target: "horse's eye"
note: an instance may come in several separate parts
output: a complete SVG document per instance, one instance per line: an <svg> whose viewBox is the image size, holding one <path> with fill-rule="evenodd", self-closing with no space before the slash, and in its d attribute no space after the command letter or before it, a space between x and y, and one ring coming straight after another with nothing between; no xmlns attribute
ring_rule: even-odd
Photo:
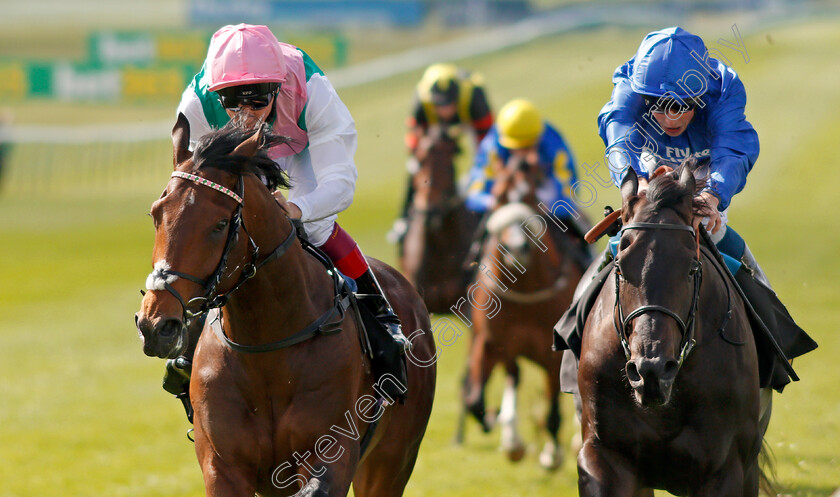
<svg viewBox="0 0 840 497"><path fill-rule="evenodd" d="M220 232L224 230L228 225L229 221L228 219L221 219L216 225L214 229L214 232Z"/></svg>
<svg viewBox="0 0 840 497"><path fill-rule="evenodd" d="M620 241L619 242L618 250L619 252L623 251L628 248L631 242L629 238L627 237L621 237Z"/></svg>

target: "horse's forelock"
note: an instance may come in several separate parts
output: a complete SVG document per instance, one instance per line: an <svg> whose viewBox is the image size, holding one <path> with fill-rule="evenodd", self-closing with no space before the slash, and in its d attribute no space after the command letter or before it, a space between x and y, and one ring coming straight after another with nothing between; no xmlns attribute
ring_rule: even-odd
<svg viewBox="0 0 840 497"><path fill-rule="evenodd" d="M680 175L682 169L678 168L672 172L662 174L652 179L643 197L639 198L645 198L650 209L655 210L659 210L665 208L670 208L680 211L687 197L690 198L691 213L696 213L705 205L703 201L696 196L706 186L706 177L695 181L694 189L690 189L679 181ZM691 167L687 163L680 167Z"/></svg>
<svg viewBox="0 0 840 497"><path fill-rule="evenodd" d="M252 157L232 154L236 147L255 133L254 129L246 129L240 126L229 125L219 130L210 133L204 136L199 140L192 158L196 170L203 168L214 168L234 174L239 175L250 173L266 178L270 189L280 187L285 188L289 187L288 177L278 164L269 157L266 149L272 144L283 141L283 138L271 133L267 126L262 129L265 137L264 146Z"/></svg>

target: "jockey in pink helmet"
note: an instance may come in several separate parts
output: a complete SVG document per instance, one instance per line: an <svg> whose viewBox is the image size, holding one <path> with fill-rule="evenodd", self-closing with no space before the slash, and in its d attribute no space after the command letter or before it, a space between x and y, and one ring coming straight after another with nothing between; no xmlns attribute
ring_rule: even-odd
<svg viewBox="0 0 840 497"><path fill-rule="evenodd" d="M353 118L324 74L306 53L294 46L279 42L266 26L241 24L224 26L213 35L203 67L184 92L177 110L177 121L172 133L175 164L187 159L202 136L225 125L235 116L245 121L269 123L276 134L289 137L290 141L270 149L268 154L289 174L291 185L288 194L290 216L301 221L308 240L327 254L342 273L357 281L359 293L377 295L372 309L389 336L404 350L409 345L401 330L400 323L356 242L336 223L337 215L352 203L357 175L354 159L357 143L357 135ZM187 378L190 357L173 360L167 364L169 378L176 371ZM182 384L167 388L165 377L165 388L178 396Z"/></svg>

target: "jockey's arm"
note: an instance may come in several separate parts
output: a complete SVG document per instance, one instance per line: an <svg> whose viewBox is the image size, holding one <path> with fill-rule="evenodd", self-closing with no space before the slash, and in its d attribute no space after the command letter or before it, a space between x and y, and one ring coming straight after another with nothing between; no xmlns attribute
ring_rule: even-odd
<svg viewBox="0 0 840 497"><path fill-rule="evenodd" d="M744 188L747 177L759 155L759 142L757 133L745 117L746 94L743 85L734 72L729 71L724 74L724 90L721 97L710 106L707 124L713 137L710 152L710 175L707 189L719 199L719 211L728 208L732 198Z"/></svg>
<svg viewBox="0 0 840 497"><path fill-rule="evenodd" d="M323 75L313 75L307 87L308 96L305 114L309 143L308 149L314 174L317 182L317 187L305 195L295 198L293 202L301 211L301 220L305 222L318 220L345 210L352 203L356 181L358 175L354 160L357 143L357 135L354 122L347 107L340 99L329 81Z"/></svg>
<svg viewBox="0 0 840 497"><path fill-rule="evenodd" d="M632 167L639 177L647 180L649 172L643 165L639 155L640 148L634 146L639 137L636 131L637 120L641 119L644 104L641 96L634 93L625 73L618 73L613 77L617 79L610 101L603 107L598 117L599 133L604 143L606 150L605 156L610 174L616 186L620 186L628 168Z"/></svg>
<svg viewBox="0 0 840 497"><path fill-rule="evenodd" d="M475 136L477 145L481 143L492 127L494 123L494 118L484 90L482 86L474 86L472 97L470 104L470 111L471 123Z"/></svg>
<svg viewBox="0 0 840 497"><path fill-rule="evenodd" d="M425 133L425 128L416 122L416 120L412 118L407 118L407 124L408 128L404 140L406 147L411 155L416 155L420 142Z"/></svg>
<svg viewBox="0 0 840 497"><path fill-rule="evenodd" d="M699 220L707 218L706 229L713 234L719 230L723 223L720 213L729 207L732 197L743 189L746 183L746 178L759 154L759 142L757 133L745 117L746 94L742 83L733 71L726 71L723 75L723 91L721 97L710 106L707 124L713 137L710 153L710 175L708 184L698 196L705 204L696 217L695 224L699 224Z"/></svg>
<svg viewBox="0 0 840 497"><path fill-rule="evenodd" d="M420 141L425 134L429 124L423 105L418 96L415 94L412 112L406 119L407 130L404 141L407 148L410 154L415 155Z"/></svg>
<svg viewBox="0 0 840 497"><path fill-rule="evenodd" d="M480 144L481 142L490 130L493 124L493 115L489 113L481 119L472 122L472 124L475 135L476 145Z"/></svg>
<svg viewBox="0 0 840 497"><path fill-rule="evenodd" d="M469 209L476 212L484 212L495 207L495 198L491 192L495 183L495 179L505 166L499 158L492 143L492 138L483 142L477 152L474 164L470 172L470 180L467 192L466 204ZM492 171L492 176L487 172Z"/></svg>

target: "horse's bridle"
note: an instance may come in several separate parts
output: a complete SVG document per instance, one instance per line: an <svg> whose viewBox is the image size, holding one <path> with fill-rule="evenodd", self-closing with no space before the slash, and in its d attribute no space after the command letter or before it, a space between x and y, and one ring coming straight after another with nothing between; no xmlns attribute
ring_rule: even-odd
<svg viewBox="0 0 840 497"><path fill-rule="evenodd" d="M183 311L182 322L188 326L190 321L205 314L211 309L223 307L233 293L247 281L256 275L257 270L269 262L282 256L289 248L297 237L298 229L294 221L287 217L291 227L289 235L264 259L258 262L259 248L247 230L242 219L242 211L244 204L244 183L241 174L238 179L237 188L238 194L223 186L196 175L175 171L172 176L189 180L212 188L236 200L237 206L233 214L223 253L214 273L206 281L185 273L162 268L156 269L153 275L164 281L164 287L181 303ZM294 334L276 342L258 345L244 345L235 342L228 337L221 326L213 327L216 334L227 346L240 353L252 354L270 352L297 344L319 335L332 335L341 331L340 326L353 297L352 293L345 291L345 281L338 274L328 256L301 236L300 245L325 267L333 282L333 305L310 324ZM220 281L227 267L227 258L238 240L238 233L241 228L248 237L251 248L251 262L245 265L237 283L224 294L215 294L216 287ZM180 294L166 281L168 276L182 277L203 286L206 290L203 296L194 298L185 303ZM197 311L189 310L194 303L201 303Z"/></svg>
<svg viewBox="0 0 840 497"><path fill-rule="evenodd" d="M622 235L625 230L670 230L690 233L695 239L698 249L698 257L693 260L688 274L693 277L693 294L689 313L685 321L675 312L661 305L643 305L624 316L620 303L620 287L621 271L617 258L615 266L615 302L614 323L616 331L627 360L632 359L626 332L629 325L635 318L650 312L660 312L674 319L679 326L681 334L679 361L680 367L696 344L694 337L695 319L698 304L702 274L702 263L699 257L699 241L693 227L687 225L638 222L626 225L622 229Z"/></svg>
<svg viewBox="0 0 840 497"><path fill-rule="evenodd" d="M192 320L205 314L211 309L223 307L234 292L240 288L242 284L256 275L258 269L267 263L283 255L291 245L296 235L296 229L289 219L292 228L288 236L266 258L259 262L259 248L244 225L242 218L242 211L244 204L244 183L241 175L239 176L236 193L223 186L196 175L175 171L170 177L179 177L214 189L234 199L238 203L231 218L227 237L221 258L211 276L205 280L176 270L158 268L151 274L164 282L164 288L172 294L182 305L182 320L187 327ZM238 240L240 229L247 234L251 250L251 261L243 267L239 279L229 291L223 294L215 294L216 288L221 280L227 267L227 260ZM204 288L204 294L186 302L180 294L167 280L169 276L179 277L196 283ZM197 305L197 310L192 310Z"/></svg>

